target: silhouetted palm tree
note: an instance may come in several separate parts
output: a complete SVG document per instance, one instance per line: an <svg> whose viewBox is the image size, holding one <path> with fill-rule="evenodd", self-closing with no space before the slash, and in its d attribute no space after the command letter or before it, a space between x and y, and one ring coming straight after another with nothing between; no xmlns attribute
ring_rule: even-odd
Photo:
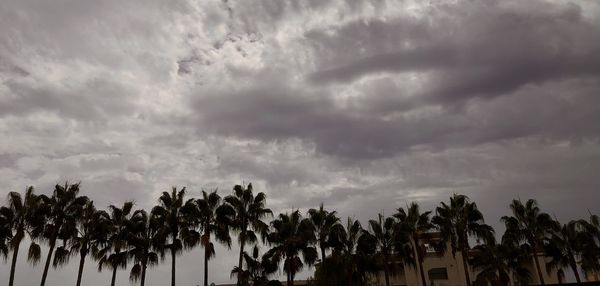
<svg viewBox="0 0 600 286"><path fill-rule="evenodd" d="M127 265L128 257L129 240L134 229L132 225L131 219L133 212L133 202L125 202L121 208L111 205L109 206L110 220L110 230L106 245L100 249L95 255L98 260L98 270L101 271L105 265L108 265L112 270L111 286L114 286L116 282L116 276L118 268L125 269Z"/></svg>
<svg viewBox="0 0 600 286"><path fill-rule="evenodd" d="M378 214L378 220L369 220L369 233L375 241L377 249L376 258L381 263L384 273L386 286L390 286L390 278L392 258L393 255L407 263L412 264L413 262L410 249L408 242L407 237L400 233L398 225L393 217L384 218L382 214Z"/></svg>
<svg viewBox="0 0 600 286"><path fill-rule="evenodd" d="M7 259L9 252L9 242L12 236L12 233L10 225L12 221L12 213L10 209L6 207L2 206L0 209L0 257Z"/></svg>
<svg viewBox="0 0 600 286"><path fill-rule="evenodd" d="M88 202L88 198L84 196L79 196L79 184L72 184L66 183L63 185L56 185L51 197L41 195L43 208L46 215L46 220L43 235L44 239L48 241L49 248L41 281L41 286L45 284L51 260L54 268L68 262L70 252L66 243L73 237L76 232L76 218L81 215L84 205ZM63 244L56 248L57 240L62 240ZM54 253L54 259L52 259Z"/></svg>
<svg viewBox="0 0 600 286"><path fill-rule="evenodd" d="M548 236L554 222L552 218L548 214L541 212L535 200L530 199L524 204L519 200L513 200L510 206L513 216L505 216L501 219L505 224L507 228L503 239L510 239L514 240L518 243L524 242L528 244L530 250L530 254L534 261L539 279L541 284L545 286L545 283L539 260L539 253L543 251L544 241Z"/></svg>
<svg viewBox="0 0 600 286"><path fill-rule="evenodd" d="M400 231L409 236L411 246L416 255L416 264L418 267L423 285L427 285L427 281L425 275L422 263L424 258L424 250L422 246L419 242L419 235L427 232L433 228L429 216L431 212L429 211L421 213L419 209L419 205L413 202L408 206L406 212L403 208L399 208L397 213L393 216L398 220L400 227Z"/></svg>
<svg viewBox="0 0 600 286"><path fill-rule="evenodd" d="M276 282L268 279L268 276L274 273L278 270L278 265L274 263L268 259L260 257L259 250L258 246L254 245L252 252L252 255L248 254L245 250L244 255L244 261L246 265L246 270L240 270L237 266L232 270L231 275L232 277L234 275L243 277L242 282L243 286L249 285L258 286L266 286L270 283Z"/></svg>
<svg viewBox="0 0 600 286"><path fill-rule="evenodd" d="M132 230L129 237L128 242L130 246L128 253L135 263L130 272L130 280L136 282L134 281L140 280L140 285L144 286L147 268L150 266L157 265L159 261L159 252L161 252L164 245L165 235L160 232L161 225L154 215L149 215L143 210L136 210L131 218L131 226Z"/></svg>
<svg viewBox="0 0 600 286"><path fill-rule="evenodd" d="M471 285L471 279L469 273L468 255L469 245L469 237L474 237L478 240L483 240L489 243L493 241L494 233L493 229L484 222L483 214L478 209L475 203L470 201L468 196L455 194L450 199L450 205L442 202L440 206L436 208L436 215L432 218L432 222L440 231L442 238L442 246L444 249L449 242L454 257L457 251L461 252L463 266L467 285Z"/></svg>
<svg viewBox="0 0 600 286"><path fill-rule="evenodd" d="M28 252L28 260L35 264L39 261L41 254L40 246L36 243L36 239L41 236L43 231L44 215L40 210L41 198L34 194L34 187L27 187L23 197L18 192L10 192L8 195L8 206L4 208L2 212L8 224L4 229L8 232L7 236L11 239L8 242L8 249L12 251L12 260L8 286L14 286L16 265L21 242L28 235L32 241Z"/></svg>
<svg viewBox="0 0 600 286"><path fill-rule="evenodd" d="M359 240L365 233L359 221L348 217L345 228L342 224L334 224L328 237L328 244L332 249L332 255L324 260L314 275L325 281L318 281L320 285L366 285L368 272L370 273L374 264L371 258L375 251L375 242L373 239L372 250L371 254L364 250L359 250L358 244ZM368 266L372 266L370 270Z"/></svg>
<svg viewBox="0 0 600 286"><path fill-rule="evenodd" d="M97 251L99 246L105 244L108 237L110 225L110 216L104 211L98 211L95 207L92 201L88 201L84 207L80 216L76 217L77 234L71 238L71 253L79 253L80 257L76 286L80 286L81 284L84 266L87 255L91 252Z"/></svg>
<svg viewBox="0 0 600 286"><path fill-rule="evenodd" d="M333 248L333 252L348 254L352 254L355 253L358 240L360 236L364 231L359 221L352 218L348 217L346 222L346 226L339 224L335 224L332 228L328 237L328 244Z"/></svg>
<svg viewBox="0 0 600 286"><path fill-rule="evenodd" d="M201 244L205 251L204 258L204 286L208 286L208 263L210 259L215 256L215 247L211 240L212 234L218 242L225 244L230 248L231 246L231 238L229 232L229 228L235 216L235 210L229 205L225 204L221 204L221 199L216 190L210 193L202 191L202 198L197 200L196 203L198 210L197 218L199 221L200 228L203 232L201 239Z"/></svg>
<svg viewBox="0 0 600 286"><path fill-rule="evenodd" d="M152 214L161 222L161 232L165 233L170 240L170 244L165 244L165 248L170 250L171 256L171 269L172 273L171 278L171 286L176 286L176 255L183 250L184 247L192 247L199 241L199 234L193 228L194 219L192 216L196 207L194 199L184 200L185 194L185 187L178 191L176 187L173 187L171 193L167 192L163 192L159 199L159 205L152 208Z"/></svg>
<svg viewBox="0 0 600 286"><path fill-rule="evenodd" d="M574 274L577 282L581 284L581 279L577 265L577 258L581 253L583 244L582 243L582 238L580 234L579 225L575 220L561 226L557 221L556 224L551 230L549 239L545 246L545 252L547 256L551 257L551 261L547 263L547 269L561 269L565 267L570 267Z"/></svg>
<svg viewBox="0 0 600 286"><path fill-rule="evenodd" d="M590 215L589 221L583 219L578 221L582 227L582 231L580 234L582 240L581 267L586 275L597 276L600 272L600 218L596 215Z"/></svg>
<svg viewBox="0 0 600 286"><path fill-rule="evenodd" d="M322 202L319 209L310 209L308 212L309 217L315 228L316 235L319 246L321 253L321 260L324 261L326 257L326 249L329 248L327 243L329 234L333 226L339 223L339 218L336 216L337 212L335 211L329 211L325 210Z"/></svg>
<svg viewBox="0 0 600 286"><path fill-rule="evenodd" d="M473 248L474 252L472 263L473 268L478 271L475 281L480 285L494 285L505 286L509 285L512 276L518 279L519 285L525 285L529 279L530 275L528 270L523 266L529 257L519 246L509 242L505 242L498 244L494 242L478 245Z"/></svg>
<svg viewBox="0 0 600 286"><path fill-rule="evenodd" d="M268 235L268 241L272 248L264 254L265 258L277 264L279 264L283 258L283 269L287 276L287 286L293 286L295 276L303 267L305 262L309 266L313 265L318 255L316 250L313 244L317 241L314 232L314 227L309 219L303 219L299 211L297 210L289 214L280 214L279 217L271 222L272 230ZM299 258L301 254L303 259Z"/></svg>
<svg viewBox="0 0 600 286"><path fill-rule="evenodd" d="M244 248L247 243L255 243L257 240L257 232L263 239L267 236L268 225L262 221L268 215L272 215L272 211L265 207L266 201L266 195L261 192L254 196L252 184L248 184L247 189L240 185L233 186L233 194L224 198L225 202L231 206L235 211L235 215L231 227L239 233L238 240L240 244L240 249L238 263L238 269L243 269L243 258ZM241 284L241 277L238 277L237 286Z"/></svg>

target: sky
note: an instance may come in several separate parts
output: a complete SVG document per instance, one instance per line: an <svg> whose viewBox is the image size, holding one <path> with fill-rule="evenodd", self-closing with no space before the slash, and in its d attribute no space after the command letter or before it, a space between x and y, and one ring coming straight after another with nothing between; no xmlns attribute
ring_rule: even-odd
<svg viewBox="0 0 600 286"><path fill-rule="evenodd" d="M317 207L321 202L344 217L352 216L364 222L380 213L388 215L414 200L430 210L456 192L465 194L478 203L488 223L502 230L499 218L508 213L508 205L513 198L537 198L543 210L564 221L600 212L600 2L593 0L552 1L540 0L286 0L128 0L0 0L0 198L33 184L38 193L51 193L54 183L81 181L82 193L92 198L100 208L132 199L138 208L152 208L161 192L185 185L191 198L216 187L223 196L231 193L232 185L252 182L256 191L267 193L267 203L276 213ZM202 250L198 247L178 258L178 285L202 284ZM211 264L210 282L227 283L238 252L235 243L230 251L221 246ZM22 250L15 285L36 285L41 278L42 264L29 265ZM56 286L75 280L76 258L70 265L50 272L47 285ZM84 285L107 285L110 280L110 272L97 273L95 261L87 260ZM166 285L171 277L167 261L149 272L147 285ZM129 285L128 270L118 273L118 285ZM8 264L0 264L0 279L8 278Z"/></svg>

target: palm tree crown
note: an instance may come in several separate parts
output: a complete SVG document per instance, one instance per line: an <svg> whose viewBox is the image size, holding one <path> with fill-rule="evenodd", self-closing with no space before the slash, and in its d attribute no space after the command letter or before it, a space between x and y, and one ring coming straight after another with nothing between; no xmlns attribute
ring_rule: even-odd
<svg viewBox="0 0 600 286"><path fill-rule="evenodd" d="M194 199L184 200L185 194L185 187L178 191L176 187L173 187L171 193L167 192L163 192L159 199L159 205L152 208L152 214L161 222L161 232L165 234L170 239L170 243L165 245L165 248L170 249L172 266L171 271L171 286L176 286L176 255L182 251L184 247L191 247L198 243L199 235L193 228L195 218L192 217L196 208Z"/></svg>
<svg viewBox="0 0 600 286"><path fill-rule="evenodd" d="M474 253L471 263L474 269L478 270L478 274L475 281L480 285L494 285L505 286L510 284L511 276L517 279L520 285L527 285L530 275L529 271L524 266L528 257L521 247L508 241L503 241L500 245L495 242L489 242L473 247Z"/></svg>
<svg viewBox="0 0 600 286"><path fill-rule="evenodd" d="M397 213L393 215L399 222L400 231L409 236L410 245L414 253L416 254L417 262L414 266L418 266L423 285L427 285L427 281L425 277L424 270L422 265L424 257L424 250L423 246L419 244L419 235L427 232L433 228L429 216L431 212L429 211L421 213L420 210L419 205L413 202L408 206L406 210L399 208Z"/></svg>
<svg viewBox="0 0 600 286"><path fill-rule="evenodd" d="M272 215L272 211L265 207L266 203L266 195L260 192L254 196L252 183L245 188L240 185L233 186L233 194L224 198L225 202L234 209L235 215L231 223L232 228L239 233L238 240L240 244L240 250L238 260L238 269L243 269L243 258L244 248L247 242L252 244L257 241L257 232L264 241L268 231L268 225L262 220L269 215ZM242 281L238 275L237 284L239 286Z"/></svg>
<svg viewBox="0 0 600 286"><path fill-rule="evenodd" d="M278 270L278 265L272 261L265 257L261 257L259 253L259 248L255 245L252 250L252 254L248 254L248 252L244 251L244 260L247 270L240 270L236 265L230 274L234 275L243 277L243 285L266 286L279 282L280 281L272 281L268 279L268 276L274 273Z"/></svg>
<svg viewBox="0 0 600 286"><path fill-rule="evenodd" d="M110 224L109 235L106 241L106 243L95 255L98 260L98 270L101 271L107 264L112 270L111 286L115 286L117 270L126 268L128 259L128 255L129 241L133 230L131 218L133 213L133 202L124 202L123 207L119 207L112 205L109 206L110 218Z"/></svg>
<svg viewBox="0 0 600 286"><path fill-rule="evenodd" d="M591 276L597 276L600 272L600 218L596 215L590 215L589 221L587 220L579 220L578 222L582 227L582 231L580 232L581 244L581 267L585 274Z"/></svg>
<svg viewBox="0 0 600 286"><path fill-rule="evenodd" d="M41 194L42 200L42 209L46 217L46 222L44 227L43 236L48 242L50 248L48 252L41 282L41 286L45 285L46 280L50 264L56 244L57 240L62 240L63 244L56 248L56 252L52 261L53 266L57 267L68 262L70 255L67 243L76 233L76 218L80 216L84 206L90 200L84 196L79 196L80 189L78 184L69 184L68 182L63 185L56 185L51 198Z"/></svg>
<svg viewBox="0 0 600 286"><path fill-rule="evenodd" d="M325 258L317 268L315 275L319 281L318 285L366 285L370 274L374 273L380 269L375 268L375 263L373 255L376 249L375 241L370 239L371 237L362 227L359 221L352 218L348 217L345 226L339 223L333 225L329 234L327 243L332 249L332 255Z"/></svg>
<svg viewBox="0 0 600 286"><path fill-rule="evenodd" d="M316 238L314 234L314 227L312 223L309 219L303 219L299 211L297 210L289 214L280 214L278 218L271 222L272 230L268 235L268 243L272 246L270 250L265 253L265 257L277 264L283 259L283 269L287 276L287 282L288 286L293 286L293 284L296 273L303 269L305 263L310 267L316 260L318 255L314 245ZM299 257L302 255L303 260Z"/></svg>
<svg viewBox="0 0 600 286"><path fill-rule="evenodd" d="M225 244L230 248L231 246L230 225L231 225L235 215L234 209L229 205L225 204L221 204L221 199L216 190L210 193L202 191L202 198L195 201L196 202L198 213L196 217L199 221L200 228L203 232L201 238L201 244L205 251L204 260L204 286L208 286L208 261L215 256L215 248L210 236L214 236L218 242Z"/></svg>
<svg viewBox="0 0 600 286"><path fill-rule="evenodd" d="M502 240L512 240L516 243L526 243L527 248L534 261L539 279L543 286L545 283L540 264L539 257L539 253L543 251L544 241L548 236L552 228L555 223L551 217L546 213L541 212L535 200L530 199L524 204L519 200L513 200L510 206L512 212L512 216L505 216L500 219L506 224L506 231Z"/></svg>
<svg viewBox="0 0 600 286"><path fill-rule="evenodd" d="M390 286L390 278L389 276L394 269L392 269L392 256L395 256L410 264L414 262L410 249L407 238L405 233L400 232L399 226L393 217L385 217L381 214L378 214L378 220L369 220L369 232L368 234L375 243L377 248L376 259L382 267L384 271L386 286Z"/></svg>
<svg viewBox="0 0 600 286"><path fill-rule="evenodd" d="M326 249L329 248L328 242L328 238L331 231L334 226L339 223L339 218L336 216L337 212L335 211L329 211L325 210L322 203L318 209L309 209L308 214L310 219L314 226L317 238L321 253L321 261L324 261L326 256Z"/></svg>
<svg viewBox="0 0 600 286"><path fill-rule="evenodd" d="M442 202L440 206L436 208L436 215L432 218L432 222L440 231L443 240L442 247L446 247L449 242L453 256L460 250L461 253L465 277L467 285L471 285L471 279L469 273L468 255L469 245L469 238L473 237L479 240L483 240L488 243L492 242L494 238L494 232L492 228L484 222L483 214L478 209L475 203L470 201L468 196L455 194L450 199L450 205Z"/></svg>
<svg viewBox="0 0 600 286"><path fill-rule="evenodd" d="M90 252L97 252L102 245L106 244L110 228L110 216L104 211L98 211L95 207L93 201L88 201L85 206L84 206L80 216L76 217L76 234L71 238L70 249L70 253L79 253L80 259L78 274L76 285L80 286L81 284L84 264L87 256Z"/></svg>
<svg viewBox="0 0 600 286"><path fill-rule="evenodd" d="M0 255L5 259L8 255L9 251L9 247L8 243L12 235L10 224L8 224L12 222L12 214L9 208L2 206L0 209Z"/></svg>
<svg viewBox="0 0 600 286"><path fill-rule="evenodd" d="M40 210L42 199L40 196L35 195L33 187L27 187L23 198L18 192L10 192L8 195L8 206L2 208L0 215L3 217L6 223L2 229L7 243L4 252L6 256L10 249L13 253L8 286L14 286L16 265L20 244L26 236L30 236L31 242L28 253L28 260L34 264L40 260L41 254L41 247L35 242L43 234L45 216Z"/></svg>
<svg viewBox="0 0 600 286"><path fill-rule="evenodd" d="M136 210L131 218L131 226L132 230L129 237L128 242L130 246L128 253L133 260L134 264L130 273L130 281L134 281L141 280L141 286L145 285L146 270L150 266L157 265L159 261L159 254L163 251L163 247L165 240L164 234L160 232L161 224L153 214L148 215L145 210Z"/></svg>
<svg viewBox="0 0 600 286"><path fill-rule="evenodd" d="M544 247L546 256L550 256L551 260L546 266L548 271L552 269L560 269L566 267L570 267L573 272L578 283L582 282L577 265L578 263L577 258L582 255L585 241L585 234L581 232L585 230L577 221L572 221L566 224L562 225L556 221L550 231L550 235Z"/></svg>

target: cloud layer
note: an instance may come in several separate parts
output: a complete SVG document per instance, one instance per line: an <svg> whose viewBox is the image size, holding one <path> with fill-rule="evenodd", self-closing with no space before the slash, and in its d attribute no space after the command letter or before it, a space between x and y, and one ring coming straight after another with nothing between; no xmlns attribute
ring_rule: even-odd
<svg viewBox="0 0 600 286"><path fill-rule="evenodd" d="M258 190L267 192L269 204L278 211L313 207L322 202L343 214L365 220L384 210L386 214L414 199L430 209L454 192L467 193L481 205L491 224L495 225L512 197L536 197L544 208L564 220L586 216L587 210L597 211L600 162L600 6L595 0L559 1L498 1L494 0L458 1L289 1L267 0L237 1L65 1L5 0L0 11L0 132L0 179L4 184L0 195L32 185L46 194L56 182L81 180L84 192L102 206L134 199L139 207L150 208L159 193L175 185L188 187L191 195L216 187L225 195L234 184L252 181ZM200 254L196 251L182 256L179 284L199 283ZM30 268L23 260L17 275L23 285L36 284L40 267ZM234 253L221 248L211 269L230 269L235 263ZM75 277L71 266L48 275L52 285ZM161 266L151 273L151 285L164 285L169 269ZM107 273L98 274L90 266L88 285L103 285L108 279ZM215 283L229 281L229 270L211 273ZM127 274L120 274L119 283L127 284Z"/></svg>

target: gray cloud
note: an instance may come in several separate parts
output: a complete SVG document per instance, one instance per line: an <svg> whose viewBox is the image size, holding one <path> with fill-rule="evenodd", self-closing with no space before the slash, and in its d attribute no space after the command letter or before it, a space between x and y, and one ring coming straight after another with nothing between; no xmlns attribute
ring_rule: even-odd
<svg viewBox="0 0 600 286"><path fill-rule="evenodd" d="M193 103L197 110L202 132L209 132L241 138L261 139L266 141L297 138L316 144L317 150L325 154L364 159L388 156L420 147L439 148L470 146L486 143L535 136L541 139L562 140L597 140L600 131L594 123L598 116L597 98L594 94L598 88L597 79L564 81L528 87L492 101L475 101L459 109L442 106L431 111L416 109L411 111L416 114L385 115L392 112L376 100L372 108L368 97L360 100L356 107L344 107L337 104L330 94L306 93L286 86L285 80L266 81L259 77L249 88L233 92L195 98Z"/></svg>
<svg viewBox="0 0 600 286"><path fill-rule="evenodd" d="M7 82L5 83L12 95L11 97L0 101L0 113L4 116L8 115L23 114L39 111L46 111L55 112L64 117L70 118L74 118L86 121L104 119L108 117L118 116L126 114L135 108L130 98L135 95L135 91L117 82L107 82L104 78L87 80L80 88L71 88L72 84L66 83L69 87L62 85L58 86L50 84L42 85L33 87L31 81L21 82Z"/></svg>
<svg viewBox="0 0 600 286"><path fill-rule="evenodd" d="M439 102L452 103L464 98L498 96L511 92L524 85L587 75L599 75L600 63L593 55L600 51L596 20L582 17L582 8L574 3L550 6L547 2L532 1L525 4L533 7L516 9L499 1L474 1L457 6L449 5L426 10L433 15L416 20L403 18L388 20L358 21L327 31L311 31L307 35L315 47L319 62L324 64L320 71L311 74L309 78L316 83L335 82L350 82L368 74L406 72L429 73L426 87L421 91L415 91L419 104L430 102L434 104Z"/></svg>

